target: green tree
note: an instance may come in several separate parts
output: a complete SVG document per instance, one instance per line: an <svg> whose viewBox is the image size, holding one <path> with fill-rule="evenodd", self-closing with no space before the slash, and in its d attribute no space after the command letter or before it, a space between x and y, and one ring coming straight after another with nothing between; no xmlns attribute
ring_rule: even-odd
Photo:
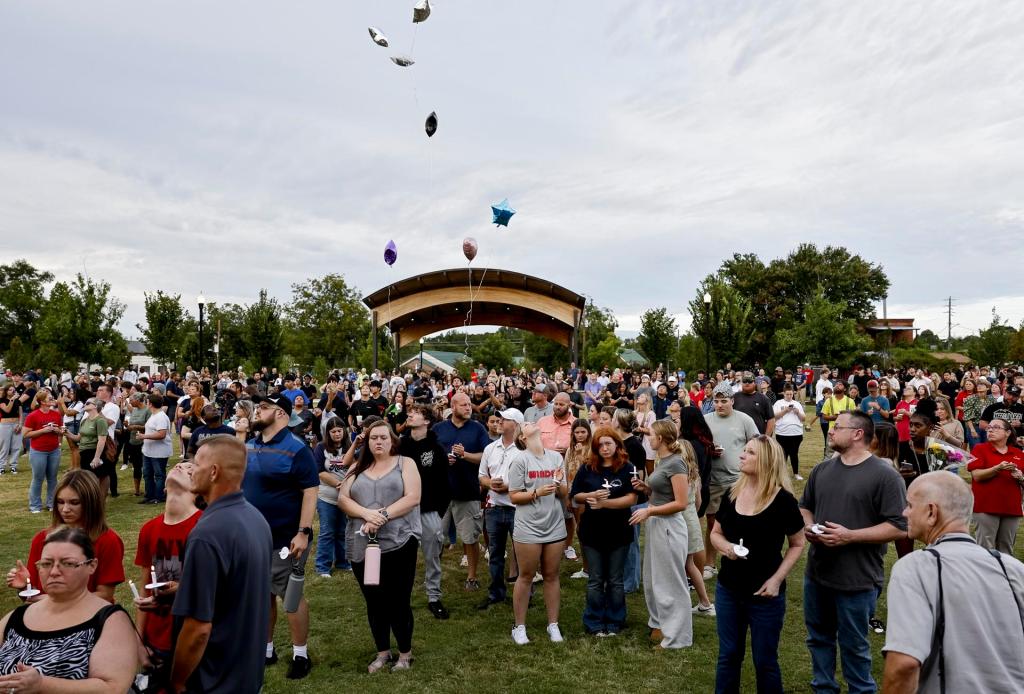
<svg viewBox="0 0 1024 694"><path fill-rule="evenodd" d="M842 302L845 306L842 318L862 322L874 315L874 304L888 294L889 282L882 267L866 260L843 247L829 246L821 250L814 244L804 243L783 259L775 259L766 265L754 254L736 254L722 263L717 276L735 288L754 310L750 318L753 329L748 353L735 357L745 361L766 360L775 331L780 328L790 328L805 319L806 306L816 297L820 286L826 299L833 303Z"/></svg>
<svg viewBox="0 0 1024 694"><path fill-rule="evenodd" d="M61 355L61 366L71 366L78 362L116 367L127 364L129 356L126 342L116 327L124 313L125 307L116 297L111 296L109 282L95 281L78 273L73 283L58 282L51 290L49 300L39 318L37 333L38 344L52 346L51 354Z"/></svg>
<svg viewBox="0 0 1024 694"><path fill-rule="evenodd" d="M247 354L258 364L270 367L277 365L284 352L282 310L276 298L269 298L266 290L261 288L258 301L246 308L243 315L242 335Z"/></svg>
<svg viewBox="0 0 1024 694"><path fill-rule="evenodd" d="M146 325L136 324L141 334L141 342L146 346L148 354L160 365L176 364L180 355L186 322L186 314L181 304L180 295L165 294L161 289L153 293L145 293L145 305Z"/></svg>
<svg viewBox="0 0 1024 694"><path fill-rule="evenodd" d="M24 344L20 337L16 336L10 340L9 347L4 356L4 366L9 369L17 373L23 373L27 370L39 366L49 366L38 362L35 352L30 345Z"/></svg>
<svg viewBox="0 0 1024 694"><path fill-rule="evenodd" d="M698 288L695 298L688 303L692 318L693 333L708 341L710 346L712 370L729 362L736 362L746 359L755 330L751 315L751 305L738 290L724 280L711 277L704 280ZM711 303L706 307L703 299L705 293L710 295Z"/></svg>
<svg viewBox="0 0 1024 694"><path fill-rule="evenodd" d="M362 302L359 292L348 285L341 274L329 274L322 278L313 278L304 283L292 285L293 298L285 308L285 314L290 322L287 342L288 350L303 366L311 366L319 356L332 365L353 364L356 354L370 327L370 314Z"/></svg>
<svg viewBox="0 0 1024 694"><path fill-rule="evenodd" d="M204 343L211 347L216 341L219 327L220 334L219 349L219 357L222 368L234 369L248 362L256 363L255 357L247 352L244 334L245 307L235 303L219 304L212 303L207 306L206 315L208 319L204 331L208 330L209 338L204 335ZM195 318L189 317L186 322L185 335L185 343L192 346L191 354L186 360L194 363L198 363L198 326ZM267 364L268 368L274 364Z"/></svg>
<svg viewBox="0 0 1024 694"><path fill-rule="evenodd" d="M678 345L673 362L673 368L680 368L696 377L697 371L703 371L706 367L706 353L704 340L699 336L692 333L685 333L680 336Z"/></svg>
<svg viewBox="0 0 1024 694"><path fill-rule="evenodd" d="M512 368L514 355L512 347L499 333L489 333L484 338L482 342L470 350L470 358L474 364L482 364L489 369L503 369L508 370Z"/></svg>
<svg viewBox="0 0 1024 694"><path fill-rule="evenodd" d="M833 302L826 298L822 291L806 305L804 319L791 328L780 329L775 335L775 347L773 359L776 363L796 363L803 362L837 364L848 363L858 354L870 348L872 340L860 333L855 320L843 317L846 313L844 302Z"/></svg>
<svg viewBox="0 0 1024 694"><path fill-rule="evenodd" d="M1024 321L1023 321L1018 329L1011 337L1008 354L1008 359L1012 362L1018 364L1024 363Z"/></svg>
<svg viewBox="0 0 1024 694"><path fill-rule="evenodd" d="M621 361L620 352L622 348L621 340L615 334L609 334L600 343L590 348L589 355L590 363L595 365L590 368L599 369L606 366L613 369L620 365Z"/></svg>
<svg viewBox="0 0 1024 694"><path fill-rule="evenodd" d="M568 348L549 338L524 331L523 337L527 361L533 366L542 367L552 374L556 368L569 365L571 356Z"/></svg>
<svg viewBox="0 0 1024 694"><path fill-rule="evenodd" d="M977 341L970 346L969 356L980 365L986 365L994 367L1002 366L1009 358L1011 339L1017 331L1001 320L993 306L992 313L992 319L988 327L979 332Z"/></svg>
<svg viewBox="0 0 1024 694"><path fill-rule="evenodd" d="M9 264L0 265L0 346L10 346L15 337L19 337L18 352L13 355L5 354L5 362L12 363L12 359L23 359L27 350L32 351L38 344L35 333L38 321L47 301L44 285L54 279L50 272L41 272L25 260L19 259Z"/></svg>
<svg viewBox="0 0 1024 694"><path fill-rule="evenodd" d="M665 367L669 363L671 354L675 351L677 344L675 319L669 315L665 307L650 309L644 312L641 317L641 331L637 338L637 343L640 350L652 365Z"/></svg>
<svg viewBox="0 0 1024 694"><path fill-rule="evenodd" d="M913 344L917 347L921 347L925 349L935 349L941 346L942 342L938 335L929 329L925 329L920 332L914 340Z"/></svg>
<svg viewBox="0 0 1024 694"><path fill-rule="evenodd" d="M618 323L610 309L597 307L589 298L586 304L581 322L583 362L586 368L593 369L600 368L603 362L602 358L606 353L600 350L600 346L609 336L613 335Z"/></svg>

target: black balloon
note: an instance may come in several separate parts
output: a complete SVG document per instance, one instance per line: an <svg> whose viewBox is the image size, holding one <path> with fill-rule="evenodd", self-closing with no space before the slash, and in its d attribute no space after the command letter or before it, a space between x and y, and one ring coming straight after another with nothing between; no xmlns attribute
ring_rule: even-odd
<svg viewBox="0 0 1024 694"><path fill-rule="evenodd" d="M437 129L438 125L438 120L435 112L431 112L427 118L425 124L425 131L428 137L432 137L435 133Z"/></svg>

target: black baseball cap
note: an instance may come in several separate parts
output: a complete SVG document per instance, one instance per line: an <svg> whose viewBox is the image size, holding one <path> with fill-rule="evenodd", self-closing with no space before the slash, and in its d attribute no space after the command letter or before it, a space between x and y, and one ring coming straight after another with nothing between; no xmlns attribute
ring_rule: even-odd
<svg viewBox="0 0 1024 694"><path fill-rule="evenodd" d="M288 397L282 394L275 394L266 396L256 396L252 398L253 404L268 403L282 409L290 418L288 426L295 426L302 423L302 420L293 414L293 403Z"/></svg>

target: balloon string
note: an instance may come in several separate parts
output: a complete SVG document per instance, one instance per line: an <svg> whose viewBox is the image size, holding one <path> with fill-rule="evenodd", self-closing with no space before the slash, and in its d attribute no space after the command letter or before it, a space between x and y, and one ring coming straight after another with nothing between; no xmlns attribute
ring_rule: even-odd
<svg viewBox="0 0 1024 694"><path fill-rule="evenodd" d="M474 292L473 283L471 261L467 263L468 274L469 304L467 311L466 318L464 322L465 348L464 354L468 359L469 339L468 327L472 326L472 314L475 297L481 290L488 268L484 268L476 290Z"/></svg>
<svg viewBox="0 0 1024 694"><path fill-rule="evenodd" d="M414 52L416 40L418 29L418 23L414 23L414 31L409 52L410 58L414 58Z"/></svg>

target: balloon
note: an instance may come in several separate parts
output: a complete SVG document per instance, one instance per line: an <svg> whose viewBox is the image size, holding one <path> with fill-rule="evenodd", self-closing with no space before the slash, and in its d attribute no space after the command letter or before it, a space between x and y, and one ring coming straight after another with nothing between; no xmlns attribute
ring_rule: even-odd
<svg viewBox="0 0 1024 694"><path fill-rule="evenodd" d="M413 23L419 23L425 21L430 16L431 10L429 0L421 0L414 6L413 19Z"/></svg>
<svg viewBox="0 0 1024 694"><path fill-rule="evenodd" d="M384 260L390 267L397 261L397 246L393 240L389 240L384 251Z"/></svg>
<svg viewBox="0 0 1024 694"><path fill-rule="evenodd" d="M478 251L478 245L476 240L472 237L468 237L463 240L462 247L463 252L468 261L472 262L476 256Z"/></svg>
<svg viewBox="0 0 1024 694"><path fill-rule="evenodd" d="M390 58L397 66L405 67L413 65L414 61L410 58L403 56L393 56Z"/></svg>
<svg viewBox="0 0 1024 694"><path fill-rule="evenodd" d="M387 38L377 29L373 27L369 27L368 30L371 37L374 42L378 45L384 47L388 47L389 43Z"/></svg>
<svg viewBox="0 0 1024 694"><path fill-rule="evenodd" d="M437 117L436 112L431 112L427 118L425 124L425 130L428 137L432 137L435 133L437 129L438 125L438 121Z"/></svg>
<svg viewBox="0 0 1024 694"><path fill-rule="evenodd" d="M508 223L516 211L509 206L507 198L497 205L492 205L493 219L493 223L500 226L508 226Z"/></svg>

